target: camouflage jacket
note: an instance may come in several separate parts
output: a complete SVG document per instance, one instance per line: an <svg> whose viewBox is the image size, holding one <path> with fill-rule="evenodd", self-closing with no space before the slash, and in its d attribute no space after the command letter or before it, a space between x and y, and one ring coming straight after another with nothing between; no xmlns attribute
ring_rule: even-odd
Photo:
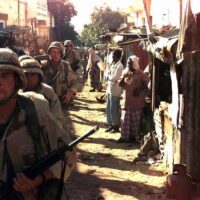
<svg viewBox="0 0 200 200"><path fill-rule="evenodd" d="M44 83L42 83L37 86L37 88L33 91L39 94L41 94L48 100L50 109L53 115L56 119L62 123L63 123L63 113L61 108L61 104L59 99L57 95L54 91L53 88L48 85ZM23 93L28 91L25 90L21 91L23 92Z"/></svg>
<svg viewBox="0 0 200 200"><path fill-rule="evenodd" d="M55 117L57 119L62 123L63 121L63 113L61 108L61 104L56 93L54 92L53 88L48 85L44 83L42 83L41 86L40 90L37 92L43 95L48 101L49 103L50 109L52 113Z"/></svg>
<svg viewBox="0 0 200 200"><path fill-rule="evenodd" d="M73 49L69 52L71 53L66 54L68 53L64 52L63 60L64 60L70 63L70 65L73 71L76 71L80 68L81 64L81 59L79 54L78 51L77 51Z"/></svg>
<svg viewBox="0 0 200 200"><path fill-rule="evenodd" d="M78 89L78 83L68 62L62 60L60 63L54 63L53 61L49 60L47 62L43 64L43 70L45 82L53 88L55 92L58 96L60 98L67 93L69 89L75 92L76 93Z"/></svg>
<svg viewBox="0 0 200 200"><path fill-rule="evenodd" d="M4 159L5 155L5 148L6 148L11 162L15 173L21 172L27 167L34 163L36 159L36 153L32 138L30 135L26 122L26 112L22 108L17 102L18 108L14 118L10 122L1 140L0 145L0 180L7 181L7 163ZM41 128L40 137L44 155L46 155L51 151L59 147L59 138L68 144L70 140L69 136L68 136L54 117L49 109L48 101L41 95L31 92L27 92L22 95L32 99L37 113L39 124ZM61 162L58 162L49 168L53 173L56 178L60 179L61 169ZM37 189L35 189L30 191L23 194L25 200L37 200ZM69 175L72 169L67 165L66 167L65 180Z"/></svg>

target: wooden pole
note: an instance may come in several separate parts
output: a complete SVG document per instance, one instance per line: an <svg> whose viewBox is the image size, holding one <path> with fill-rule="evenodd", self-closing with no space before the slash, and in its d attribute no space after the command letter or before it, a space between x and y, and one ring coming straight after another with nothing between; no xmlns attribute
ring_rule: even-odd
<svg viewBox="0 0 200 200"><path fill-rule="evenodd" d="M28 3L27 2L23 3L25 4L25 26L28 26Z"/></svg>
<svg viewBox="0 0 200 200"><path fill-rule="evenodd" d="M20 26L20 0L17 1L18 5L18 26Z"/></svg>
<svg viewBox="0 0 200 200"><path fill-rule="evenodd" d="M182 21L182 14L183 6L183 2L184 1L180 0L180 9L179 7L180 11L180 25Z"/></svg>
<svg viewBox="0 0 200 200"><path fill-rule="evenodd" d="M155 89L156 85L155 83L156 79L155 81L156 74L155 65L155 59L153 55L152 56L152 82L151 89L152 87L152 92L151 97L152 95L151 99L152 97L151 102L151 108L153 112L155 108L155 93L156 87Z"/></svg>
<svg viewBox="0 0 200 200"><path fill-rule="evenodd" d="M151 21L149 14L149 12L151 5L151 0L143 0L143 6L146 22L147 35L148 34L150 34L152 32Z"/></svg>

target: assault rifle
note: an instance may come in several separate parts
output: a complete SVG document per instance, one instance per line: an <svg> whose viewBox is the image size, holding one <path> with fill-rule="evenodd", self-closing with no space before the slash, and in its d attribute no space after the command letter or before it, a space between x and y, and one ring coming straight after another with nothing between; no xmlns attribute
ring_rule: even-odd
<svg viewBox="0 0 200 200"><path fill-rule="evenodd" d="M66 150L67 151L71 151L75 145L76 145L89 136L97 131L99 128L100 127L96 126L89 131L85 134L79 137L75 140L69 144L55 150L51 152L46 156L45 156L37 162L23 171L22 173L24 173L28 178L33 179L37 176L41 174L41 173L49 168L60 160L61 160L64 158ZM1 181L0 182L0 200L13 200L22 199L18 197L21 195L14 192L13 193L12 186L7 186L5 182ZM11 197L12 195L12 199Z"/></svg>
<svg viewBox="0 0 200 200"><path fill-rule="evenodd" d="M43 54L45 55L38 55L33 57L40 63L45 60L49 60L49 55L47 54Z"/></svg>

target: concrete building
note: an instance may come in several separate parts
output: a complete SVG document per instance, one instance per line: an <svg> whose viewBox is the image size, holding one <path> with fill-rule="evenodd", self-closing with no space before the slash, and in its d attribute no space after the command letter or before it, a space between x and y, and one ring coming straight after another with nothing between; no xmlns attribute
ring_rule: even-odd
<svg viewBox="0 0 200 200"><path fill-rule="evenodd" d="M15 25L16 26L22 30L23 30L24 27L30 27L30 29L34 32L36 31L38 36L49 38L50 26L50 12L48 11L48 7L47 0L30 0L32 1L24 0L8 0L3 3L5 4L0 4L0 29ZM52 25L53 27L54 23L53 17L51 20L51 27Z"/></svg>

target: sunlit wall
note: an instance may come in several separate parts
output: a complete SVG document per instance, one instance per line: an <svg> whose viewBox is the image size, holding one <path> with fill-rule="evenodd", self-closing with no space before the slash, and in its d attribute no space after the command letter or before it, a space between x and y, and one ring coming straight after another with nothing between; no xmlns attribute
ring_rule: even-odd
<svg viewBox="0 0 200 200"><path fill-rule="evenodd" d="M153 16L152 21L152 25L157 28L161 28L162 26L169 25L177 27L181 26L180 25L180 0L167 0L169 1L161 0L152 0L151 9L151 15Z"/></svg>
<svg viewBox="0 0 200 200"><path fill-rule="evenodd" d="M50 19L50 15L48 11L47 4L47 0L7 0L2 4L0 4L0 14L6 14L8 17L7 23L3 20L0 19L0 23L1 23L5 24L2 26L6 27L5 26L15 25L23 27L23 26L27 26L31 27L34 21L34 29L37 30L38 34L44 36L48 37L49 33Z"/></svg>
<svg viewBox="0 0 200 200"><path fill-rule="evenodd" d="M24 26L26 23L26 11L25 13L26 5L26 1L24 0L19 1L19 7L18 4L18 0L7 0L3 2L5 3L0 4L0 13L9 15L8 16L8 18L7 25L11 25L15 24L16 25L20 25Z"/></svg>

